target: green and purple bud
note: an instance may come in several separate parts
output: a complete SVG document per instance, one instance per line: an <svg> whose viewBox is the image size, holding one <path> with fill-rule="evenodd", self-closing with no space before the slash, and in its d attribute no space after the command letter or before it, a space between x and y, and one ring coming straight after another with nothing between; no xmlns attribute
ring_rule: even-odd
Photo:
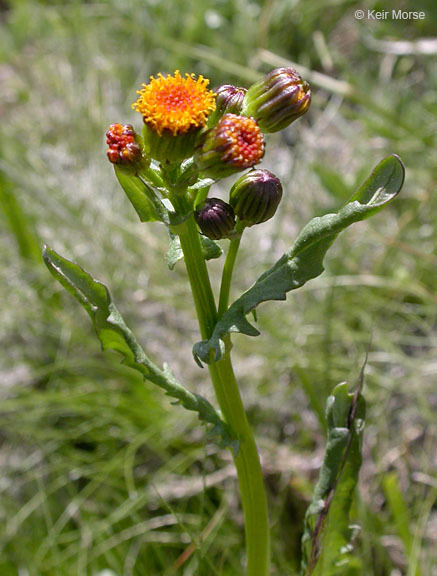
<svg viewBox="0 0 437 576"><path fill-rule="evenodd" d="M308 83L301 78L297 71L292 68L277 68L249 88L244 98L242 114L255 118L264 133L272 133L282 130L301 116L308 110L311 100L311 91Z"/></svg>
<svg viewBox="0 0 437 576"><path fill-rule="evenodd" d="M230 203L236 215L246 226L250 226L264 222L273 217L282 198L282 186L280 181L275 175L268 171L263 169L257 169L249 172L241 177L232 187L230 193Z"/></svg>
<svg viewBox="0 0 437 576"><path fill-rule="evenodd" d="M194 216L197 223L200 229L204 235L213 240L218 240L228 237L235 227L235 215L231 206L220 199L216 198L207 198L202 205L195 211Z"/></svg>
<svg viewBox="0 0 437 576"><path fill-rule="evenodd" d="M217 123L225 114L230 113L239 115L242 109L244 97L247 91L247 89L230 85L222 85L215 90L216 98L216 109L209 116L207 125L208 127L215 126Z"/></svg>
<svg viewBox="0 0 437 576"><path fill-rule="evenodd" d="M141 147L138 141L138 137L131 124L127 124L123 126L118 123L110 125L110 126L106 133L106 142L109 147L107 151L107 155L110 162L114 164L131 165L137 164L141 160L142 156Z"/></svg>
<svg viewBox="0 0 437 576"><path fill-rule="evenodd" d="M253 118L227 113L219 120L218 124L201 135L194 157L200 172L209 177L215 179L223 178L232 174L254 166L260 162L264 154L265 144L263 136L257 123Z"/></svg>

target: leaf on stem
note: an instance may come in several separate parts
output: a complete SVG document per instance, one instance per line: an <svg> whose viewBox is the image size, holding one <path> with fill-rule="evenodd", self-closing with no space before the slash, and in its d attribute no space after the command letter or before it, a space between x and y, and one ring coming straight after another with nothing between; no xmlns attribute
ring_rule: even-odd
<svg viewBox="0 0 437 576"><path fill-rule="evenodd" d="M120 184L138 215L141 222L160 221L168 225L170 223L168 211L161 200L158 196L153 186L143 178L133 172L131 168L115 165L114 167L116 176Z"/></svg>
<svg viewBox="0 0 437 576"><path fill-rule="evenodd" d="M337 385L326 403L327 441L322 465L311 503L305 517L305 529L302 541L302 553L301 576L338 576L355 574L352 565L354 561L350 554L352 548L350 543L358 529L350 525L349 514L361 465L361 448L365 414L365 402L361 394L363 383L364 365L361 372L357 388L354 393L349 393L347 383Z"/></svg>
<svg viewBox="0 0 437 576"><path fill-rule="evenodd" d="M170 245L166 257L169 269L173 270L178 261L182 260L184 256L181 246L179 236L176 235L169 230L170 238ZM209 260L219 258L223 253L223 251L219 245L219 244L203 235L200 235L200 238L202 250L205 260Z"/></svg>
<svg viewBox="0 0 437 576"><path fill-rule="evenodd" d="M320 275L324 271L323 263L326 253L340 232L355 222L368 218L382 209L396 196L402 187L404 179L404 167L398 156L392 154L379 163L369 177L338 212L314 218L304 227L292 247L239 298L230 307L217 324L210 339L197 343L192 350L197 363L203 362L219 361L224 352L224 337L231 332L240 332L250 336L256 336L260 333L246 318L247 314L255 309L260 303L270 300L285 300L287 292L299 288L308 281Z"/></svg>
<svg viewBox="0 0 437 576"><path fill-rule="evenodd" d="M113 303L109 292L105 285L94 279L78 265L62 257L46 245L43 250L43 258L49 270L65 289L75 297L88 313L92 321L103 350L111 349L117 351L124 357L123 363L141 373L143 377L163 389L167 395L173 398L186 409L197 412L200 421L214 425L210 433L221 436L221 445L238 450L238 444L231 430L211 404L202 396L192 393L178 382L166 363L162 370L150 360L123 319L121 315Z"/></svg>

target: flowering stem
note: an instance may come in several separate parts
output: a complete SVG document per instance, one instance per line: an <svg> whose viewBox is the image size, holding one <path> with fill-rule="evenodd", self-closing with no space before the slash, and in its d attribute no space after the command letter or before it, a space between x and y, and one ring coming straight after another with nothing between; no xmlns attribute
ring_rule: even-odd
<svg viewBox="0 0 437 576"><path fill-rule="evenodd" d="M268 515L266 495L258 453L252 431L248 422L235 377L228 348L222 360L209 365L209 370L219 404L225 418L237 436L240 443L239 449L234 461L237 471L245 523L247 564L247 576L268 576L270 561L270 541Z"/></svg>
<svg viewBox="0 0 437 576"><path fill-rule="evenodd" d="M233 271L244 228L243 226L240 230L237 223L237 228L238 236L232 239L231 239L226 258L223 270L220 292L218 311L218 317L220 318L227 310L229 303L229 297Z"/></svg>
<svg viewBox="0 0 437 576"><path fill-rule="evenodd" d="M245 523L247 562L247 576L269 576L270 550L268 516L266 495L258 453L252 431L249 425L234 374L230 357L230 342L228 338L226 353L221 361L209 364L209 371L220 408L225 419L236 435L240 443L238 452L234 459L237 471ZM201 249L199 237L193 216L191 216L175 229L179 235L197 313L202 339L210 338L217 319L217 312L205 261ZM233 262L230 268L229 282L232 272ZM234 249L236 254L238 243Z"/></svg>
<svg viewBox="0 0 437 576"><path fill-rule="evenodd" d="M192 292L202 338L207 340L211 335L217 320L217 312L211 285L198 235L197 228L192 214L184 223L174 229L178 233Z"/></svg>

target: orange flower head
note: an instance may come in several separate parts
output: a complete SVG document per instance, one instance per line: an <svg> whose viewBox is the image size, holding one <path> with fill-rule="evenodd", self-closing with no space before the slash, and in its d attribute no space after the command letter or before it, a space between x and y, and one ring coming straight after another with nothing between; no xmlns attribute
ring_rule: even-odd
<svg viewBox="0 0 437 576"><path fill-rule="evenodd" d="M140 98L131 106L142 114L144 123L160 136L166 129L174 136L184 134L193 129L205 126L208 116L215 108L215 94L207 88L209 80L200 75L196 80L194 74L186 74L185 79L177 69L173 76L169 75L165 77L160 73L156 79L151 75L149 84L143 84L141 90L137 92Z"/></svg>

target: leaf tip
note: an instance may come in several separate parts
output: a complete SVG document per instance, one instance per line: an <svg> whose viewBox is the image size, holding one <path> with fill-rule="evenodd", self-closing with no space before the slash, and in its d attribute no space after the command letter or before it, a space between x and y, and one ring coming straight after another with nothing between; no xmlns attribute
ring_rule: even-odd
<svg viewBox="0 0 437 576"><path fill-rule="evenodd" d="M42 258L46 266L49 270L49 271L53 270L54 263L53 262L53 255L56 255L52 249L46 244L44 244L42 248Z"/></svg>
<svg viewBox="0 0 437 576"><path fill-rule="evenodd" d="M405 172L406 174L405 166L400 156L395 153L393 153L387 158L394 158L397 163L399 168L400 168L402 174L399 188L398 192L400 191L404 183L405 179Z"/></svg>
<svg viewBox="0 0 437 576"><path fill-rule="evenodd" d="M195 350L193 348L193 357L196 364L202 369L204 368L204 367L201 361L199 356Z"/></svg>
<svg viewBox="0 0 437 576"><path fill-rule="evenodd" d="M47 262L49 258L48 253L50 249L49 248L46 243L42 247L42 256L44 261Z"/></svg>

